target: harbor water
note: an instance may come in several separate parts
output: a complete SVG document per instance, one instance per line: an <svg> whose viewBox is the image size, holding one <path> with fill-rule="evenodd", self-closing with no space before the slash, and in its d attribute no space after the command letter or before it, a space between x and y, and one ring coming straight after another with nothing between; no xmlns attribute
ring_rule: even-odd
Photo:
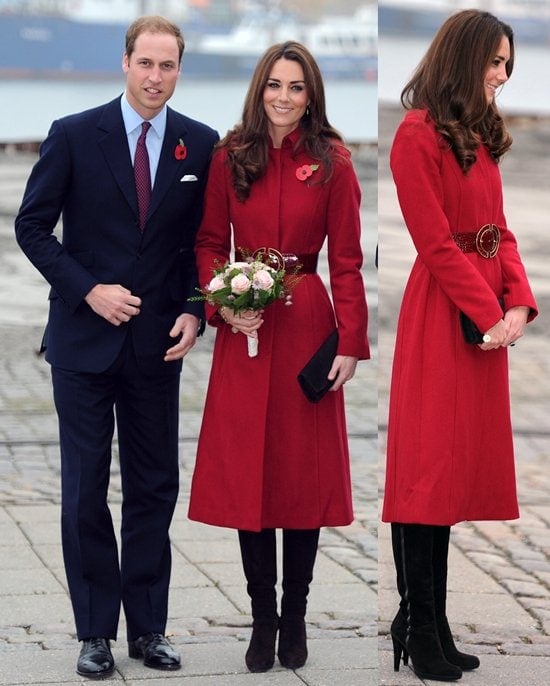
<svg viewBox="0 0 550 686"><path fill-rule="evenodd" d="M0 143L38 141L44 138L52 121L59 117L99 105L119 95L124 90L124 79L121 71L121 78L106 81L38 80L27 79L15 80L8 79L0 80L0 97L3 105L0 109ZM175 92L169 103L171 107L212 126L222 135L239 120L249 81L241 80L186 80L184 69ZM375 142L377 135L377 90L375 82L330 80L325 83L328 115L333 126L339 130L350 144Z"/></svg>

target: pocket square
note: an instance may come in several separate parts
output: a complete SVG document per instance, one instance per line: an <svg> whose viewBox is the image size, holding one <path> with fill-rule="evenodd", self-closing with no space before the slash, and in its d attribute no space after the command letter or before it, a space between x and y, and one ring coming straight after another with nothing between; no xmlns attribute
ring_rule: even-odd
<svg viewBox="0 0 550 686"><path fill-rule="evenodd" d="M180 180L180 182L189 182L196 181L198 180L197 176L196 176L192 174L185 174Z"/></svg>

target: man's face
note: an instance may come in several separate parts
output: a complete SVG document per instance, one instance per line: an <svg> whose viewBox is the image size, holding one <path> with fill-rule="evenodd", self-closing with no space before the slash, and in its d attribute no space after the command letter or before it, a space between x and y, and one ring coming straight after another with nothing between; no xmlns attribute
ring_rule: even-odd
<svg viewBox="0 0 550 686"><path fill-rule="evenodd" d="M180 71L178 44L176 38L170 34L144 32L136 38L134 50L130 56L124 53L122 66L126 76L127 85L126 92L129 103L144 119L149 120L158 114L173 94Z"/></svg>

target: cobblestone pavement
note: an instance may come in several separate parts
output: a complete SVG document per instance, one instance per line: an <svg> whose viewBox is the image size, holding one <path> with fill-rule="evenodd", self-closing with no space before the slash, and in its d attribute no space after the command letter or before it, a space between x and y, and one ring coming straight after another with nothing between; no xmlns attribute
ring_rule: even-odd
<svg viewBox="0 0 550 686"><path fill-rule="evenodd" d="M180 673L160 674L128 659L124 653L124 625L114 651L118 669L110 682L161 684L159 676L175 684L309 684L317 686L339 682L348 685L377 685L377 476L376 345L373 361L359 364L356 378L346 387L356 520L350 527L323 530L309 606L310 661L298 674L278 668L266 675L249 675L243 663L250 628L249 605L244 586L235 532L188 522L186 514L189 487L214 338L209 331L185 361L181 387L181 496L172 530L174 557L168 629L173 643L182 649L184 668ZM0 684L81 683L73 670L78 652L59 543L59 468L57 422L52 403L49 367L36 353L46 315L47 286L19 250L13 238L13 220L34 155L3 152L0 159L0 459ZM364 215L366 264L365 273L372 319L371 338L376 339L376 278L373 261L375 241L376 150L367 147L356 150L356 164L365 190ZM120 482L115 448L110 495L115 521L119 522Z"/></svg>
<svg viewBox="0 0 550 686"><path fill-rule="evenodd" d="M550 305L550 281L547 276L550 245L545 225L550 212L550 197L547 180L550 176L550 121L515 120L510 123L515 144L502 163L507 221L515 232L538 302L541 315L528 329L526 336L510 351L512 408L515 431L516 459L521 517L518 521L464 523L452 528L449 613L452 628L466 648L481 655L481 669L463 675L461 683L479 686L522 685L539 686L550 683L550 579L550 429L548 422L550 403L550 348L547 313ZM410 239L402 223L387 163L390 141L400 113L383 108L380 119L379 207L380 259L379 288L379 369L380 464L379 485L383 488L383 457L390 367L397 311L403 287L414 253ZM380 683L389 686L420 683L411 671L402 667L399 673L393 673L388 632L397 604L388 525L380 525L380 596Z"/></svg>

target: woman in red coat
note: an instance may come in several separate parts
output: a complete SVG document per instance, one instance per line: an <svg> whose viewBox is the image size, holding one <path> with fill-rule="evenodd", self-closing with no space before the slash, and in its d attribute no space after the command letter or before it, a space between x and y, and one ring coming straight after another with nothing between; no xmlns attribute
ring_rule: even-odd
<svg viewBox="0 0 550 686"><path fill-rule="evenodd" d="M511 231L506 226L498 161L512 144L493 98L512 72L514 53L512 29L487 12L467 10L451 16L440 29L401 97L407 111L393 142L390 161L403 216L418 253L405 290L398 324L391 388L388 430L386 482L382 520L392 523L392 537L401 607L391 627L396 671L401 657L410 654L416 675L432 680L453 680L479 665L477 657L457 652L445 613L447 562L450 526L460 521L518 518L509 398L507 348L523 335L526 322L536 316L536 305ZM461 327L461 312L474 323L483 337L479 343L467 343Z"/></svg>
<svg viewBox="0 0 550 686"><path fill-rule="evenodd" d="M323 85L319 69L309 52L298 43L290 42L271 47L258 62L245 102L242 122L226 135L212 161L206 197L204 218L197 238L196 253L201 284L209 284L215 265L227 263L235 247L237 259L262 247L299 258L301 279L292 292L292 307L279 300L260 312L250 311L236 315L230 308L206 306L209 323L218 328L190 498L190 519L238 529L244 570L252 606L253 633L245 661L251 671L266 671L274 664L276 634L280 627L278 658L285 667L301 667L307 659L305 624L306 598L312 577L320 526L347 525L353 520L348 450L342 385L353 376L358 359L368 358L366 297L361 273L360 218L360 190L347 148L327 120ZM315 405L305 398L296 376L336 325L339 333L338 350L328 377L335 380L330 392ZM275 590L276 574L275 528L283 528L283 560L281 616L279 621ZM316 269L318 255L327 239L332 302ZM257 357L247 356L247 337L257 337L259 350Z"/></svg>

